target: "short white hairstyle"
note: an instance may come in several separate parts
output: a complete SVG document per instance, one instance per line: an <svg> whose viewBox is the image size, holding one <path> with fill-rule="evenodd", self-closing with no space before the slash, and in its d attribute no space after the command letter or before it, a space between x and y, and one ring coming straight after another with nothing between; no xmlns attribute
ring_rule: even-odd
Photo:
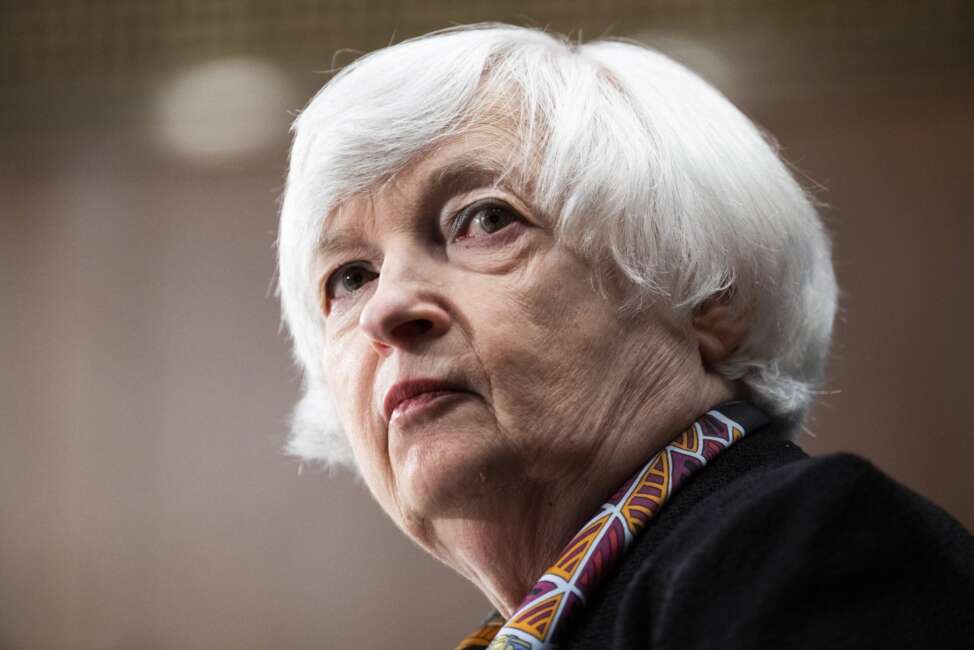
<svg viewBox="0 0 974 650"><path fill-rule="evenodd" d="M292 454L330 464L351 465L351 451L324 381L324 324L312 269L329 214L355 194L372 190L419 157L502 108L518 130L524 159L533 161L534 206L554 219L556 233L600 269L612 264L633 286L632 309L649 308L663 300L688 313L706 301L733 292L736 304L747 305L749 329L743 344L715 370L746 385L752 400L776 418L799 424L823 379L837 298L829 241L813 203L782 162L772 141L715 89L686 68L654 50L635 43L607 39L582 45L537 29L491 24L449 29L397 44L359 58L328 81L294 121L290 166L282 202L279 238L279 292L295 358L303 373L303 394L293 414L288 449Z"/></svg>

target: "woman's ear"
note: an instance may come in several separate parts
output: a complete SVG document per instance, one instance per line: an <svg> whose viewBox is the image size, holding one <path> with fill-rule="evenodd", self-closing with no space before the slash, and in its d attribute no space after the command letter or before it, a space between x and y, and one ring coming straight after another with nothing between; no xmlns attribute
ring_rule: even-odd
<svg viewBox="0 0 974 650"><path fill-rule="evenodd" d="M700 303L693 311L692 326L697 336L699 352L705 367L709 367L724 361L734 353L744 340L748 327L748 312L739 303L739 297L734 287L732 286Z"/></svg>

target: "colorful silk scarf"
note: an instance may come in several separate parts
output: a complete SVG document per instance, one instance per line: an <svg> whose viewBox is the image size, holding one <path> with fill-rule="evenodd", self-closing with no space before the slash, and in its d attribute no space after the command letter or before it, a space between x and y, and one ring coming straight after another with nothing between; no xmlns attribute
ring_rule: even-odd
<svg viewBox="0 0 974 650"><path fill-rule="evenodd" d="M613 570L638 534L661 507L687 480L726 448L746 435L745 423L752 430L767 421L757 409L743 402L731 402L709 411L654 456L612 496L566 546L556 562L544 573L506 622L496 611L482 623L480 628L463 640L454 650L485 648L492 650L547 650L557 647L558 635L572 615L583 607L587 598Z"/></svg>

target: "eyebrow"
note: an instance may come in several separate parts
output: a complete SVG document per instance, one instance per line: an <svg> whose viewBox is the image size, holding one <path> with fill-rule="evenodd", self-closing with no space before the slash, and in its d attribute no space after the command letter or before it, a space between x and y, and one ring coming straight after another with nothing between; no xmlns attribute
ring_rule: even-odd
<svg viewBox="0 0 974 650"><path fill-rule="evenodd" d="M431 172L428 178L428 189L426 194L435 194L444 193L455 194L480 187L489 186L507 187L506 179L514 174L515 168L511 166L504 166L481 155L475 155L469 152L460 157Z"/></svg>
<svg viewBox="0 0 974 650"><path fill-rule="evenodd" d="M346 250L368 248L367 244L359 237L342 232L338 232L324 240L316 247L316 255L319 260L326 259L338 253Z"/></svg>
<svg viewBox="0 0 974 650"><path fill-rule="evenodd" d="M504 182L511 178L517 178L517 167L513 165L502 165L486 156L468 152L429 172L424 179L416 213L427 214L438 210L450 198L459 194L483 187L494 187L513 191L514 184ZM368 244L360 238L339 229L332 233L325 233L316 249L317 258L321 261L344 250L370 248Z"/></svg>

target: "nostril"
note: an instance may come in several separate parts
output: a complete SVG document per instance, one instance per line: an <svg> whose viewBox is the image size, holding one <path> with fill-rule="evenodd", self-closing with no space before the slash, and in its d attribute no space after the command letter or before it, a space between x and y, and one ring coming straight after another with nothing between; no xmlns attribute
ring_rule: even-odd
<svg viewBox="0 0 974 650"><path fill-rule="evenodd" d="M433 322L427 319L413 319L401 324L394 329L397 336L409 338L420 337L429 333L433 328Z"/></svg>

